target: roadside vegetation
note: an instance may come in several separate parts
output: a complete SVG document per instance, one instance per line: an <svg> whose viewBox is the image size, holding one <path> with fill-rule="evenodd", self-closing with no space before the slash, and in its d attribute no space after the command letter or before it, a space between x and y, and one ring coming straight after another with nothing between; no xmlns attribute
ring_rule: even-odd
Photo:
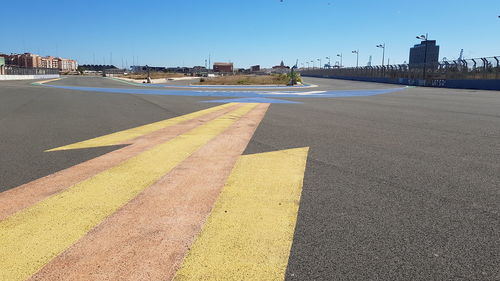
<svg viewBox="0 0 500 281"><path fill-rule="evenodd" d="M171 78L173 78L184 77L185 75L181 73L158 72L157 72L151 72L150 75L151 79ZM121 76L122 77L132 79L143 80L147 78L147 73L131 73Z"/></svg>
<svg viewBox="0 0 500 281"><path fill-rule="evenodd" d="M194 83L200 85L287 85L290 81L292 77L288 74L274 74L270 75L238 75L224 76L209 78L201 78L199 83ZM297 74L296 78L298 82L302 82L300 75Z"/></svg>

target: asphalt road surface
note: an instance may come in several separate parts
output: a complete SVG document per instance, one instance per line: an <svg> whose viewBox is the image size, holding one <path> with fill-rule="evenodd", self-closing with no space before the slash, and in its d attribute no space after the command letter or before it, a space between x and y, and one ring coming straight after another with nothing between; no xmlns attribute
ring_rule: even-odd
<svg viewBox="0 0 500 281"><path fill-rule="evenodd" d="M500 280L500 92L490 91L421 88L417 87L380 95L332 98L284 98L298 104L271 104L267 112L245 150L244 155L309 146L309 151L296 227L286 272L286 280ZM216 104L199 102L219 98L209 97L169 96L90 92L33 85L26 81L0 81L0 193L115 150L117 146L50 152L43 151L212 107ZM307 78L307 82L319 85L314 90L341 90L392 89L400 86L327 79ZM48 84L87 87L133 88L137 87L108 79L93 77L69 77Z"/></svg>

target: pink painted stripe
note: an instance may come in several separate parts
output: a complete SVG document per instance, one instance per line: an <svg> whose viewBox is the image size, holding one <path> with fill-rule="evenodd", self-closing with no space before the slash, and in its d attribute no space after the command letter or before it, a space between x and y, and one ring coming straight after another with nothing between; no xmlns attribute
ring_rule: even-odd
<svg viewBox="0 0 500 281"><path fill-rule="evenodd" d="M0 221L11 215L44 199L62 191L77 183L119 164L124 161L154 146L169 140L200 125L223 115L233 110L242 106L241 104L221 109L222 110L210 113L201 117L186 121L173 126L168 127L147 135L133 140L133 144L85 162L9 190L0 194Z"/></svg>
<svg viewBox="0 0 500 281"><path fill-rule="evenodd" d="M157 183L148 188L141 194L107 219L78 242L48 264L30 279L33 280L171 280L196 236L200 231L236 161L243 152L268 108L269 104L261 104L239 120L231 127L192 155Z"/></svg>

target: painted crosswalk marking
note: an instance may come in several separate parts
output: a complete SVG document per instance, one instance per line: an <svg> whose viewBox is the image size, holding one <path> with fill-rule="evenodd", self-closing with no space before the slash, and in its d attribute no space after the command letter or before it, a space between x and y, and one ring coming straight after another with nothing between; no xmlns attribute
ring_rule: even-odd
<svg viewBox="0 0 500 281"><path fill-rule="evenodd" d="M16 269L9 271L2 271L1 280L23 280L33 274L49 261L74 243L104 219L133 198L140 192L157 181L196 150L234 123L235 119L247 113L257 105L249 104L174 139L158 146L125 162L76 185L66 191L47 199L32 207L18 213L0 223L0 236L2 247L0 254L0 267Z"/></svg>
<svg viewBox="0 0 500 281"><path fill-rule="evenodd" d="M0 280L137 280L149 275L149 280L171 280L182 263L177 279L199 280L192 274L203 255L213 244L202 242L207 240L227 248L236 247L248 251L245 269L247 280L282 280L292 241L308 148L288 150L240 157L270 104L241 104L231 103L178 117L49 150L50 152L122 144L127 146L52 175L0 194L0 215ZM238 277L234 273L235 267L243 265L236 258L237 252L227 251L219 254L208 267L220 266L221 255L235 262L232 267L226 266L219 277ZM248 232L248 245L233 236L238 227ZM258 243L264 236L268 237L263 246L273 249L274 257L258 248ZM221 210L231 208L233 212L230 220L221 220ZM267 268L256 266L263 259L271 262ZM267 224L272 224L274 228L270 233ZM196 240L193 251L188 250ZM221 237L229 238L223 243ZM122 255L129 255L124 261Z"/></svg>

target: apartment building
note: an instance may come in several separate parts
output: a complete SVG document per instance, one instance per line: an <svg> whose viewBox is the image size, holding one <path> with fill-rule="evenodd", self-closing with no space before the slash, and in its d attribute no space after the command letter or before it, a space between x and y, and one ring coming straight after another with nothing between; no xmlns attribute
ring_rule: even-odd
<svg viewBox="0 0 500 281"><path fill-rule="evenodd" d="M8 55L4 54L0 54L0 57L4 57L6 65L11 65L26 68L43 68L58 69L61 71L76 71L78 67L78 63L74 60L61 58L50 56L43 57L36 54L25 53L23 54L12 54Z"/></svg>

